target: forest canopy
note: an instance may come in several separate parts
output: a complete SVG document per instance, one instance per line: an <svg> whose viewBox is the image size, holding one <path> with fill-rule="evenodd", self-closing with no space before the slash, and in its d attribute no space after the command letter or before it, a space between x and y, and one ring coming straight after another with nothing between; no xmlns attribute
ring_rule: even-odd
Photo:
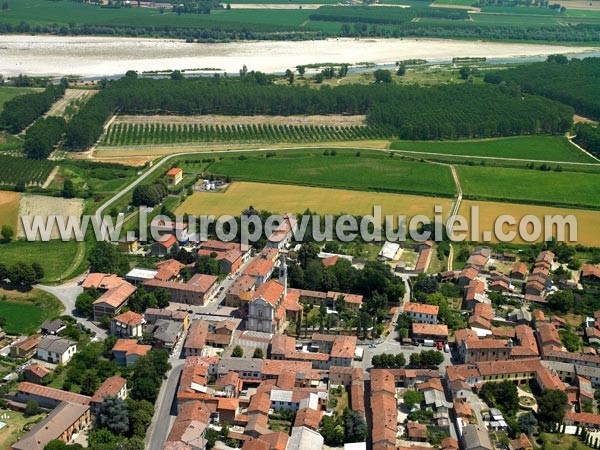
<svg viewBox="0 0 600 450"><path fill-rule="evenodd" d="M104 122L118 109L122 114L198 114L253 115L366 114L370 125L388 128L399 137L410 139L431 139L469 137L486 137L538 133L563 133L572 125L573 108L538 96L530 95L524 96L503 86L463 84L428 87L398 85L387 83L367 85L349 85L316 89L306 86L290 86L273 84L270 78L258 73L249 73L241 78L216 77L212 78L187 78L179 80L161 79L141 79L132 74L116 81L109 82L106 88L84 105L67 126L65 146L73 150L87 148L101 136Z"/></svg>

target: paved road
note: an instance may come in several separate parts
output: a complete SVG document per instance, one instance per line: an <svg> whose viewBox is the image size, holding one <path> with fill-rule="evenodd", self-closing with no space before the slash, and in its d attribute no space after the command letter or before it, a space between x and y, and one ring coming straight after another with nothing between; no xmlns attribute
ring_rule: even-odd
<svg viewBox="0 0 600 450"><path fill-rule="evenodd" d="M170 362L173 367L167 375L167 379L162 385L156 403L156 410L147 435L146 448L150 450L162 450L173 423L177 414L177 410L175 398L176 393L185 360L174 358L170 358Z"/></svg>
<svg viewBox="0 0 600 450"><path fill-rule="evenodd" d="M83 288L78 283L78 281L70 281L70 282L57 286L35 285L34 287L49 293L58 298L65 307L65 313L74 317L77 321L79 323L96 333L96 338L103 341L107 336L106 331L100 328L86 318L77 315L75 309L75 303L78 295L83 292Z"/></svg>

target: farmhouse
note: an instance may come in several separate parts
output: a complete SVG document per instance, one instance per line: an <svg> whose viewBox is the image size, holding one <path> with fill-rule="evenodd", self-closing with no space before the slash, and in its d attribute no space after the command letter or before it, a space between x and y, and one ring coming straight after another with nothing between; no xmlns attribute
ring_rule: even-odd
<svg viewBox="0 0 600 450"><path fill-rule="evenodd" d="M174 186L180 183L183 179L183 170L180 168L171 168L166 174L166 176L167 184L170 185Z"/></svg>
<svg viewBox="0 0 600 450"><path fill-rule="evenodd" d="M24 370L25 381L30 382L36 384L43 384L44 380L47 376L51 374L51 371L44 367L40 365L36 364L28 365Z"/></svg>
<svg viewBox="0 0 600 450"><path fill-rule="evenodd" d="M38 359L57 364L66 364L77 351L77 346L75 342L56 336L48 335L43 338L38 345L37 354Z"/></svg>
<svg viewBox="0 0 600 450"><path fill-rule="evenodd" d="M585 265L582 269L580 279L582 283L590 283L588 284L600 283L600 268L592 265Z"/></svg>
<svg viewBox="0 0 600 450"><path fill-rule="evenodd" d="M124 400L127 398L127 383L125 379L119 376L112 376L105 380L95 393L90 402L92 412L96 411L104 401L106 397L115 397Z"/></svg>
<svg viewBox="0 0 600 450"><path fill-rule="evenodd" d="M91 400L90 397L45 386L42 386L26 382L22 382L17 387L17 391L15 396L15 400L22 403L26 403L30 400L36 400L40 406L48 408L54 408L63 402L73 403L88 406Z"/></svg>

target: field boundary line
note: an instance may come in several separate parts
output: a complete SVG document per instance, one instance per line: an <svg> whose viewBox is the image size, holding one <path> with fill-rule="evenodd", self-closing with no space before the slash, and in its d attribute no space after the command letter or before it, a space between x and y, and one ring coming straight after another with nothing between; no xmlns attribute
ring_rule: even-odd
<svg viewBox="0 0 600 450"><path fill-rule="evenodd" d="M580 146L572 140L574 136L567 136L568 141L577 148L585 154L600 163L600 159L582 147Z"/></svg>
<svg viewBox="0 0 600 450"><path fill-rule="evenodd" d="M502 157L481 156L452 154L431 152L421 152L408 150L392 149L393 152L405 153L421 155L446 157L469 158L504 161L523 162L543 163L586 166L598 166L600 162L600 159L593 157L598 163L594 163L561 161L526 159Z"/></svg>

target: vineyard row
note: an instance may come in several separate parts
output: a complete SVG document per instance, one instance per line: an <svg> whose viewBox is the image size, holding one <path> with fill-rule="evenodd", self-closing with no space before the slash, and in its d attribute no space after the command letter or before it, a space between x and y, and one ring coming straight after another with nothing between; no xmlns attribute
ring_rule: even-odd
<svg viewBox="0 0 600 450"><path fill-rule="evenodd" d="M114 146L164 144L206 142L311 142L340 141L387 138L391 137L391 133L383 128L368 126L353 126L347 127L304 125L273 125L269 124L235 125L170 124L115 124L110 127L103 140L103 145Z"/></svg>

